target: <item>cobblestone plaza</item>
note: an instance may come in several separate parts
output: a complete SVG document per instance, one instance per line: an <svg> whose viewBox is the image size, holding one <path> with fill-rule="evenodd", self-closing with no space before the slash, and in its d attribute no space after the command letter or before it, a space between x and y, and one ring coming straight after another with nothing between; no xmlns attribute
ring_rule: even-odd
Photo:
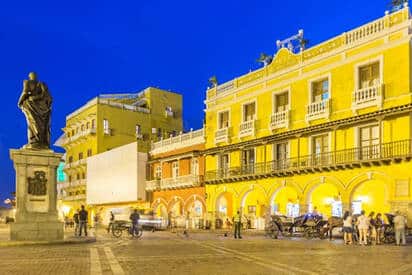
<svg viewBox="0 0 412 275"><path fill-rule="evenodd" d="M374 274L412 274L412 250L410 246L398 247L390 245L361 247L356 245L352 246L344 246L341 240L331 241L314 239L310 240L298 238L273 240L258 232L245 232L243 240L234 240L231 236L225 237L223 233L217 232L190 232L188 238L182 234L163 231L154 233L145 231L143 237L137 241L126 238L116 239L107 234L103 228L97 232L97 242L85 244L10 246L6 247L0 247L2 253L1 274Z"/></svg>

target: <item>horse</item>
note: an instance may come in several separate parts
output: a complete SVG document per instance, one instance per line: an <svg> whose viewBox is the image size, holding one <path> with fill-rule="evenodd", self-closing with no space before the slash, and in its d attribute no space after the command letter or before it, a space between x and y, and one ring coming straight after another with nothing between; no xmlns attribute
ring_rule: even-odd
<svg viewBox="0 0 412 275"><path fill-rule="evenodd" d="M332 240L332 232L334 228L343 226L343 219L340 217L335 217L333 216L329 218L328 217L327 226L322 230L320 235L322 239L326 236L324 235L327 234L329 235L329 239Z"/></svg>

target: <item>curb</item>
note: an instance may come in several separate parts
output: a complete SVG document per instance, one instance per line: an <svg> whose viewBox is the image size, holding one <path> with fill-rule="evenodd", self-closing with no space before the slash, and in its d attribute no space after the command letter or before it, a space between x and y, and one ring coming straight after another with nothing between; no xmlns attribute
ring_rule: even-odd
<svg viewBox="0 0 412 275"><path fill-rule="evenodd" d="M78 240L74 239L70 239L54 241L0 241L0 247L7 247L20 246L41 245L53 245L60 244L64 245L69 244L67 245L74 244L83 244L92 243L96 242L96 237L91 237L93 238L82 239L78 239Z"/></svg>

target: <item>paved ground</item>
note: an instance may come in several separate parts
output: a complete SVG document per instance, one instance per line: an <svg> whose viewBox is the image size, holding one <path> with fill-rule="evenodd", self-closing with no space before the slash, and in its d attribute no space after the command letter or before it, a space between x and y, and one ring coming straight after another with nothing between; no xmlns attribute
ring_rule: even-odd
<svg viewBox="0 0 412 275"><path fill-rule="evenodd" d="M292 239L274 240L266 238L260 234L248 234L241 240L235 240L216 233L192 233L187 237L180 233L160 232L145 232L141 240L131 240L127 237L119 239L112 238L102 230L97 233L98 240L94 243L59 245L38 245L7 247L0 247L1 256L0 269L0 274L174 274L285 274L412 274L412 245L404 247L386 246L367 247L353 246L345 246L339 241Z"/></svg>

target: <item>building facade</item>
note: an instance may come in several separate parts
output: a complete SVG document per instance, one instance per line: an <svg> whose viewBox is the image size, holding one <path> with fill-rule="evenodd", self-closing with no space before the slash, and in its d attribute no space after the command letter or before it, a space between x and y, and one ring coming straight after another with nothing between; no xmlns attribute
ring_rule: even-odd
<svg viewBox="0 0 412 275"><path fill-rule="evenodd" d="M76 208L87 204L86 198L87 190L87 166L88 158L124 145L132 143L137 141L137 152L147 153L150 149L150 145L153 140L157 140L182 130L182 95L150 87L141 92L133 94L111 94L101 95L93 99L77 110L66 117L66 125L63 129L64 133L55 144L66 149L64 170L67 176L67 181L60 183L58 196L62 200L62 204L70 216Z"/></svg>
<svg viewBox="0 0 412 275"><path fill-rule="evenodd" d="M150 155L148 179L146 183L146 191L150 193L152 208L157 217L162 217L164 221L172 226L186 227L191 228L203 228L205 222L206 212L205 189L203 184L204 174L204 158L201 153L204 149L205 140L204 133L204 128L159 141L153 144Z"/></svg>
<svg viewBox="0 0 412 275"><path fill-rule="evenodd" d="M269 65L220 85L208 89L206 101L206 167L205 178L208 210L217 219L231 218L237 210L250 219L252 228L263 228L265 216L270 213L279 213L289 216L296 216L311 211L315 208L325 216L341 216L343 210L389 212L399 209L408 214L410 221L412 214L411 160L412 118L411 68L411 23L409 9L405 4L404 8L310 48L295 50L291 47L282 47L282 42L278 42L280 48Z"/></svg>

